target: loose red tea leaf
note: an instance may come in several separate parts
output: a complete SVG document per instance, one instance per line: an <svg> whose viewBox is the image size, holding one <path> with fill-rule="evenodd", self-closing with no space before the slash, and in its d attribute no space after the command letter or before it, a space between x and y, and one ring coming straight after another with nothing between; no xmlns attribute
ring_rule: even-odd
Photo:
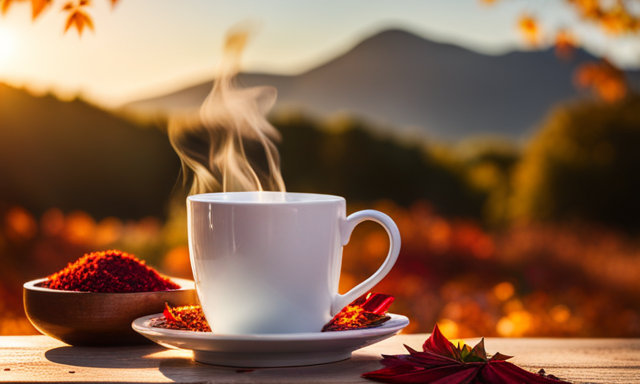
<svg viewBox="0 0 640 384"><path fill-rule="evenodd" d="M168 303L165 303L165 308L163 312L164 317L155 319L152 322L152 326L162 328L180 330L185 330L199 332L211 332L211 329L205 318L200 305L193 305L174 307L170 307Z"/></svg>
<svg viewBox="0 0 640 384"><path fill-rule="evenodd" d="M394 300L393 296L377 293L369 293L358 298L344 308L328 323L323 327L322 332L369 328L375 327L381 325L391 319L386 314L388 309Z"/></svg>
<svg viewBox="0 0 640 384"><path fill-rule="evenodd" d="M328 323L323 327L322 332L355 329L369 328L381 325L391 318L385 314L389 307L394 300L394 296L376 293L370 293L360 297L347 306ZM155 327L180 330L185 330L201 332L211 332L211 329L205 318L200 305L193 305L177 307L170 307L167 303L163 312L163 317L159 318L153 319L151 325Z"/></svg>
<svg viewBox="0 0 640 384"><path fill-rule="evenodd" d="M489 383L494 384L548 384L569 383L551 375L547 375L542 369L538 374L527 371L509 362L504 361L512 357L497 353L490 357L485 353L484 338L473 348L465 344L456 346L444 337L436 324L430 337L425 341L422 352L416 351L406 345L409 355L383 355L382 363L385 367L379 370L363 374L364 378L382 382L399 384L410 383L465 384Z"/></svg>

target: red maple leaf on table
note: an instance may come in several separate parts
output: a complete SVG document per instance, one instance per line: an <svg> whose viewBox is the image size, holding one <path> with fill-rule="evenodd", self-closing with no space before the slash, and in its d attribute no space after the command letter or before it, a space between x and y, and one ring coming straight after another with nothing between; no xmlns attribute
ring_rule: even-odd
<svg viewBox="0 0 640 384"><path fill-rule="evenodd" d="M512 357L497 353L492 356L487 356L483 339L473 348L465 344L456 346L444 337L436 325L430 337L425 341L422 352L417 351L405 345L410 354L406 355L383 355L382 363L385 367L379 370L363 374L363 377L377 381L397 384L412 383L457 384L550 384L569 383L551 375L546 375L542 369L538 374L527 371L507 361Z"/></svg>

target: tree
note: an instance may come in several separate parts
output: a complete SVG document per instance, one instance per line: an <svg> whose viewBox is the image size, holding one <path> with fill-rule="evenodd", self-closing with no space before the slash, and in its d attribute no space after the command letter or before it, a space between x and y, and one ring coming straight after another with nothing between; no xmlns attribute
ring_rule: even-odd
<svg viewBox="0 0 640 384"><path fill-rule="evenodd" d="M616 103L606 103L591 101L561 107L554 111L531 143L516 171L513 181L513 195L510 202L510 212L513 219L528 221L584 221L595 222L631 231L640 230L640 205L636 202L640 194L640 180L637 176L640 163L640 95L631 95Z"/></svg>

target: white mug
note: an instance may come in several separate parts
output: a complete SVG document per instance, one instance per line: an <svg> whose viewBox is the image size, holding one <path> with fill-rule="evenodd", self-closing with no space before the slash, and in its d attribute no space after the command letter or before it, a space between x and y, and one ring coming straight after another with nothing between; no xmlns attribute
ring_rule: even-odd
<svg viewBox="0 0 640 384"><path fill-rule="evenodd" d="M389 216L374 210L363 210L346 217L346 203L344 198L329 195L277 192L233 192L194 195L187 198L189 248L196 289L204 314L215 334L270 334L320 332L323 326L347 304L366 293L391 270L399 254L401 241L397 226ZM390 251L384 263L372 276L343 295L337 293L342 261L342 247L347 244L355 226L365 220L375 221L384 227L390 237Z"/></svg>

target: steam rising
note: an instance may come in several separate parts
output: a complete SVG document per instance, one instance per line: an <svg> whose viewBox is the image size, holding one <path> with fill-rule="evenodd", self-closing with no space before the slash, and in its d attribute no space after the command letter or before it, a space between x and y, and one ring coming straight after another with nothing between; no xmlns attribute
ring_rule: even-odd
<svg viewBox="0 0 640 384"><path fill-rule="evenodd" d="M212 192L249 191L260 191L265 190L286 191L280 171L279 154L272 140L280 140L280 134L266 119L266 115L275 103L277 92L273 87L238 88L235 84L235 77L239 70L240 57L249 36L246 30L230 32L227 37L223 59L220 64L219 73L212 90L196 114L170 118L168 130L170 142L181 160L185 182L192 176L193 181L189 194Z"/></svg>

